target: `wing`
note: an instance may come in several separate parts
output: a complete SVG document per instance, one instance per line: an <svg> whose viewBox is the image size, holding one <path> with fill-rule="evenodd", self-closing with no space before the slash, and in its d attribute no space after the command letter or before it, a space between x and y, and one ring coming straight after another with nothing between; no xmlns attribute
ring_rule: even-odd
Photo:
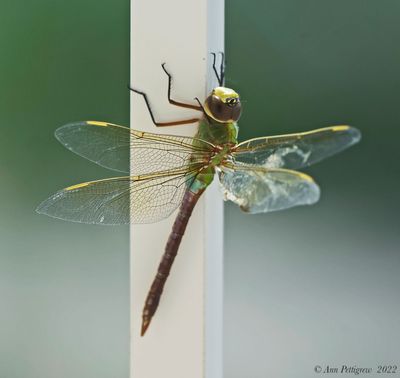
<svg viewBox="0 0 400 378"><path fill-rule="evenodd" d="M283 169L268 169L260 166L240 165L232 165L231 168L220 166L219 177L225 200L230 200L237 204L243 211L254 214L281 210L300 205L308 205L313 204L318 201L320 195L320 191L318 186L311 177L302 173L295 171Z"/></svg>
<svg viewBox="0 0 400 378"><path fill-rule="evenodd" d="M261 165L268 168L280 168L297 169L311 165L337 153L345 149L358 142L362 136L358 129L348 126L334 126L320 129L307 132L267 137L255 138L238 144L232 154L236 161L247 164L252 164Z"/></svg>
<svg viewBox="0 0 400 378"><path fill-rule="evenodd" d="M56 138L67 148L73 152L104 167L114 170L127 173L131 170L131 174L138 175L159 171L181 168L208 159L214 146L210 143L194 138L178 136L155 134L137 131L121 126L105 122L93 121L85 121L65 125L57 129L55 133Z"/></svg>
<svg viewBox="0 0 400 378"><path fill-rule="evenodd" d="M70 221L95 224L113 225L131 223L152 223L167 217L178 207L182 200L185 191L192 183L198 170L194 169L185 171L181 170L161 172L151 175L119 177L96 181L88 182L72 186L59 191L40 204L36 211L49 216Z"/></svg>

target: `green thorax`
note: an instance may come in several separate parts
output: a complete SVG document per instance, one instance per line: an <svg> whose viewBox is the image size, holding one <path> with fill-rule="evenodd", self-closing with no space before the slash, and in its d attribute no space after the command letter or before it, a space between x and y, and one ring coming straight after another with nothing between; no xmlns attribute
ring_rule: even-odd
<svg viewBox="0 0 400 378"><path fill-rule="evenodd" d="M220 123L213 120L209 122L207 119L202 119L199 123L198 131L195 137L221 147L226 146L227 148L222 150L213 160L214 165L218 165L223 158L223 154L228 150L228 146L232 146L237 144L238 128L236 122L224 123ZM212 182L215 171L213 164L202 170L202 172L197 175L196 179L192 184L190 190L195 193L203 190Z"/></svg>
<svg viewBox="0 0 400 378"><path fill-rule="evenodd" d="M237 144L238 130L237 122L222 123L212 120L202 119L199 123L198 131L195 137L219 146L226 145L226 144L233 145Z"/></svg>

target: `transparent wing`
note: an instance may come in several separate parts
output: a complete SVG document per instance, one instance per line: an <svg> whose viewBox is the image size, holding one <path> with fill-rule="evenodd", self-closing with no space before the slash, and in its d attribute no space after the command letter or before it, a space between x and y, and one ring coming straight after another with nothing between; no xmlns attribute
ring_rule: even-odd
<svg viewBox="0 0 400 378"><path fill-rule="evenodd" d="M358 142L361 137L361 133L355 128L348 126L335 126L319 129L307 132L267 137L255 138L238 144L232 154L236 161L247 164L252 164L261 165L268 168L279 168L298 169L316 163L345 149Z"/></svg>
<svg viewBox="0 0 400 378"><path fill-rule="evenodd" d="M130 158L132 163L131 174L138 175L164 170L176 169L195 164L200 161L207 160L214 146L210 143L195 138L147 133L134 130L121 126L105 122L93 121L84 121L65 125L57 129L55 133L56 138L67 148L77 154L106 168L126 173L130 173Z"/></svg>
<svg viewBox="0 0 400 378"><path fill-rule="evenodd" d="M318 201L320 195L320 191L318 186L311 177L302 173L295 171L283 169L268 169L260 166L240 165L233 165L229 168L224 166L220 167L219 176L221 187L225 200L230 200L237 204L243 211L254 214L281 210L300 205L308 205L313 204Z"/></svg>
<svg viewBox="0 0 400 378"><path fill-rule="evenodd" d="M162 172L153 175L120 177L78 184L59 191L40 204L36 212L53 217L70 221L86 223L111 225L131 223L152 223L167 217L178 207L182 200L185 191L192 183L196 174L196 170L188 171Z"/></svg>

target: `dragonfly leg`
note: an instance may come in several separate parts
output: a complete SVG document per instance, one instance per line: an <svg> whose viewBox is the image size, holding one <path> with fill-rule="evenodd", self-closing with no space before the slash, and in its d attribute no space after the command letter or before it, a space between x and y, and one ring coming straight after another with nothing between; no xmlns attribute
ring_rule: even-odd
<svg viewBox="0 0 400 378"><path fill-rule="evenodd" d="M193 109L198 111L202 111L202 108L196 105L193 105L180 102L176 101L171 98L172 76L166 69L165 67L165 63L162 63L162 68L168 77L168 93L167 91L168 99L169 103L176 106Z"/></svg>
<svg viewBox="0 0 400 378"><path fill-rule="evenodd" d="M153 123L157 126L160 127L168 126L181 125L194 123L198 122L201 118L193 118L175 121L165 122L160 122L156 121L153 113L148 99L146 94L143 92L133 88L129 86L129 89L134 92L141 95L144 99L148 110Z"/></svg>
<svg viewBox="0 0 400 378"><path fill-rule="evenodd" d="M210 125L212 122L212 121L206 112L203 106L198 97L195 97L195 99L198 103L200 108L204 114L204 115L207 119Z"/></svg>
<svg viewBox="0 0 400 378"><path fill-rule="evenodd" d="M219 74L216 67L216 53L212 52L211 55L213 55L213 69L218 81L219 85L222 86L224 85L225 73L225 56L224 52L220 52L221 55L220 72Z"/></svg>

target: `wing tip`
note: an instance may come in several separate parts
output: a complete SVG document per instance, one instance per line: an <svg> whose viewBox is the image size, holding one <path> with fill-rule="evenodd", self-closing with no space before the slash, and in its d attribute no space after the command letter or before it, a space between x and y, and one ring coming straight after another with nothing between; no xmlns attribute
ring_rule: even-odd
<svg viewBox="0 0 400 378"><path fill-rule="evenodd" d="M81 125L86 123L84 122L70 122L59 127L54 131L54 135L57 140L61 143L65 145L64 140L67 132L73 127L83 126ZM68 148L67 144L66 147Z"/></svg>
<svg viewBox="0 0 400 378"><path fill-rule="evenodd" d="M52 217L54 217L54 215L50 214L52 213L48 211L49 206L48 205L48 200L50 199L47 199L43 201L36 207L35 212L40 215L46 215Z"/></svg>
<svg viewBox="0 0 400 378"><path fill-rule="evenodd" d="M313 186L312 190L313 196L310 196L310 197L309 201L304 204L306 205L312 205L316 203L320 200L321 194L321 190L318 184L314 181L313 181L311 185Z"/></svg>
<svg viewBox="0 0 400 378"><path fill-rule="evenodd" d="M38 214L45 214L42 209L43 209L43 205L42 207L44 201L42 202L35 208L35 212Z"/></svg>
<svg viewBox="0 0 400 378"><path fill-rule="evenodd" d="M50 211L49 210L54 202L54 199L58 198L60 195L60 193L64 191L63 189L58 191L46 199L44 200L36 207L35 212L39 214L55 217L53 213Z"/></svg>
<svg viewBox="0 0 400 378"><path fill-rule="evenodd" d="M353 144L357 143L361 140L362 136L361 132L358 128L352 127L350 127L350 131L352 135L353 140Z"/></svg>
<svg viewBox="0 0 400 378"><path fill-rule="evenodd" d="M358 128L348 125L336 125L338 126L333 126L332 129L335 132L346 132L351 135L352 141L351 145L352 144L358 143L361 139L361 132Z"/></svg>
<svg viewBox="0 0 400 378"><path fill-rule="evenodd" d="M36 207L35 212L40 215L45 215L52 218L63 221L66 221L74 223L86 224L90 225L111 226L115 226L124 224L128 224L128 222L124 222L118 223L110 221L105 220L100 218L99 220L81 219L75 218L71 216L62 215L57 212L57 209L53 209L54 202L54 198L61 192L65 191L67 189L63 189L52 196L43 201Z"/></svg>
<svg viewBox="0 0 400 378"><path fill-rule="evenodd" d="M96 126L105 127L113 125L115 125L111 123L102 121L87 120L89 121L83 121L71 122L63 125L57 128L54 133L55 137L60 141L62 141L63 136L63 132L64 132L69 129L78 127L87 126Z"/></svg>

